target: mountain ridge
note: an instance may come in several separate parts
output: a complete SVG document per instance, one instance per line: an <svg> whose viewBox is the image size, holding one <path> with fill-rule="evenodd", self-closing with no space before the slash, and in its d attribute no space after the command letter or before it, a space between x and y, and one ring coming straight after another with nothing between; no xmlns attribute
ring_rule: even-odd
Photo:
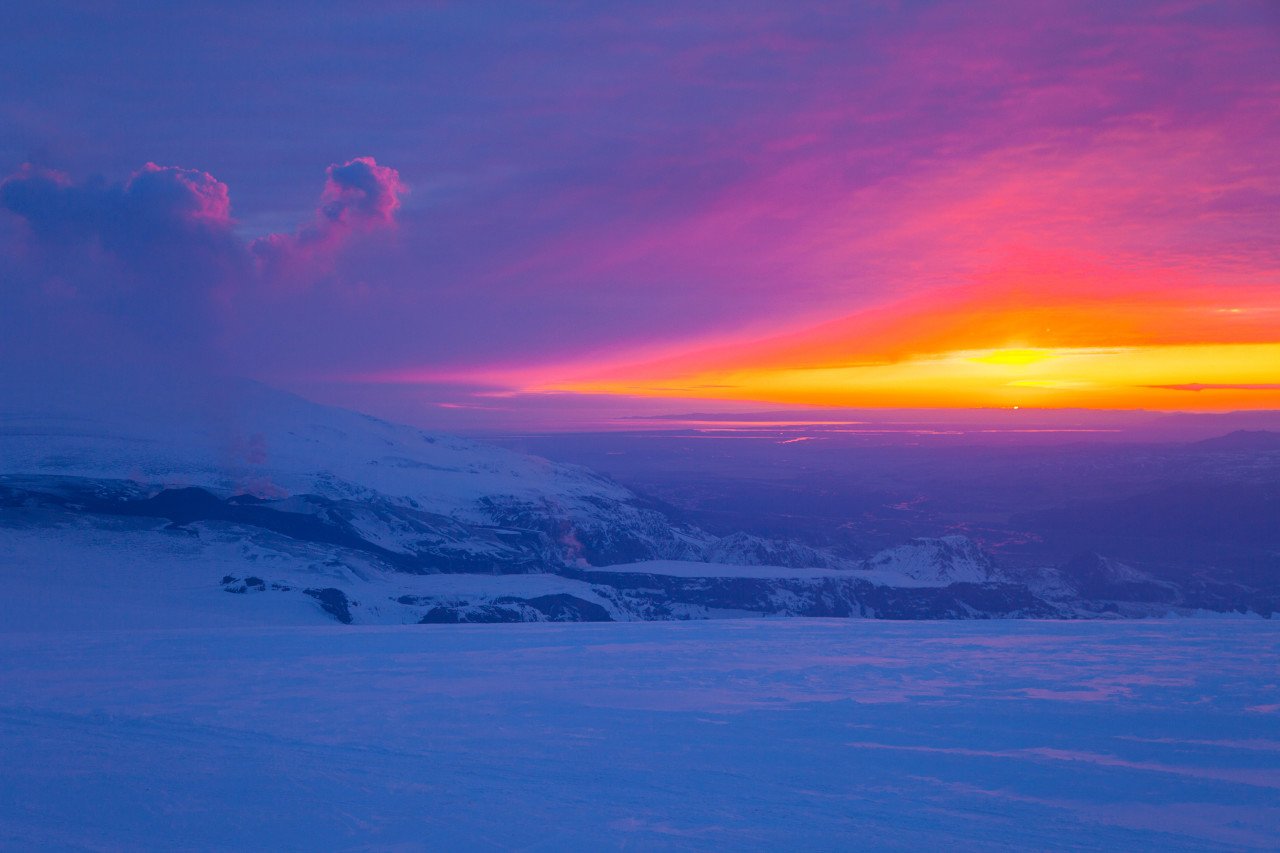
<svg viewBox="0 0 1280 853"><path fill-rule="evenodd" d="M1146 616L1211 607L1271 614L1271 600L1221 588L1203 600L1100 557L1074 565L1009 572L963 536L917 539L860 560L796 542L761 538L745 532L716 537L651 507L624 487L583 467L557 463L468 439L442 436L317 404L251 382L187 397L127 399L98 408L41 410L38 400L0 410L0 545L6 541L11 572L31 572L44 540L60 562L70 588L100 563L118 566L148 560L168 569L155 577L197 582L204 594L291 601L285 608L355 623L704 618L734 615L942 618ZM446 575L469 580L431 580Z"/></svg>

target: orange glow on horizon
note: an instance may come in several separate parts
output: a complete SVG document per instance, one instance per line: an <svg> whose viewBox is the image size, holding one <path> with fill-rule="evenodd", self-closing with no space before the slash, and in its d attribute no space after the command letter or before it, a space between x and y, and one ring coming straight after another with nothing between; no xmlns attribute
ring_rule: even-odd
<svg viewBox="0 0 1280 853"><path fill-rule="evenodd" d="M926 292L772 337L671 345L663 352L616 353L584 363L500 366L458 374L410 371L362 377L375 382L466 381L496 386L495 395L562 393L715 400L858 408L1067 408L1205 411L1280 409L1280 276L1263 276L1264 283L1215 286L1176 270L1125 270L1103 265L1063 264L1038 256L979 281Z"/></svg>
<svg viewBox="0 0 1280 853"><path fill-rule="evenodd" d="M1218 288L1190 282L1169 272L1125 273L1098 267L1055 270L1014 268L981 284L925 293L800 331L771 338L679 352L665 358L594 370L567 371L554 380L531 383L526 390L746 400L792 404L865 407L973 407L1000 406L1180 410L1280 409L1280 287L1272 284Z"/></svg>
<svg viewBox="0 0 1280 853"><path fill-rule="evenodd" d="M640 381L577 382L543 390L653 397L674 396L672 382L686 382L679 396L829 406L914 408L921 407L954 408L987 407L1206 410L1280 408L1280 387L1274 366L1280 365L1280 344L1212 344L1101 349L1067 348L1044 352L1035 361L1002 358L1002 351L955 351L882 364L804 368L747 368L730 373L700 374L662 380L660 388Z"/></svg>

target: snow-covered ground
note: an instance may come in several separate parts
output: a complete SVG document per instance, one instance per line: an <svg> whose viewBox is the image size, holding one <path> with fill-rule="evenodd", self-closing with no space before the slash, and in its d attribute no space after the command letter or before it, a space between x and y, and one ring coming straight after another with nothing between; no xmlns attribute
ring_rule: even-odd
<svg viewBox="0 0 1280 853"><path fill-rule="evenodd" d="M0 630L0 846L9 849L602 849L1275 849L1280 820L1280 625L1262 620L911 622L757 619L682 623L239 627L207 621L189 629L84 631L64 622Z"/></svg>

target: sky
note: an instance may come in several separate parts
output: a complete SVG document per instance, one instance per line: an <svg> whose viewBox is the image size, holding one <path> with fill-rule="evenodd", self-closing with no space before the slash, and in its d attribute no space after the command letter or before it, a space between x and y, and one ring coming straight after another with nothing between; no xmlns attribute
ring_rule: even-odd
<svg viewBox="0 0 1280 853"><path fill-rule="evenodd" d="M0 349L6 371L30 378L105 362L126 372L158 363L256 378L312 397L426 425L571 424L606 416L787 407L1038 408L1187 410L1280 409L1280 6L1272 2L976 2L183 4L23 2L8 5L0 39Z"/></svg>

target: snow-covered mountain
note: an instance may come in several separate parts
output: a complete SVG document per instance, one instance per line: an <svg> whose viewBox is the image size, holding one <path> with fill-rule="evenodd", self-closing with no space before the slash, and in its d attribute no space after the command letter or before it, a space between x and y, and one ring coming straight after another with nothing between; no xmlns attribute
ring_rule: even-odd
<svg viewBox="0 0 1280 853"><path fill-rule="evenodd" d="M463 568L491 571L530 571L565 564L664 557L695 558L708 543L705 537L691 537L639 502L629 491L583 468L555 463L461 438L436 435L308 401L252 383L236 381L201 394L139 396L105 401L91 408L6 403L0 411L0 469L9 490L42 491L104 513L210 515L232 522L272 518L302 538L325 527L344 544L359 540L407 570Z"/></svg>
<svg viewBox="0 0 1280 853"><path fill-rule="evenodd" d="M1003 580L988 557L968 538L961 536L947 536L934 539L917 539L905 545L886 550L865 561L860 567L868 577L883 585L903 587L924 587L945 586L955 583L967 583L980 584Z"/></svg>
<svg viewBox="0 0 1280 853"><path fill-rule="evenodd" d="M1009 574L964 537L919 539L855 562L809 546L739 533L718 538L665 515L620 485L579 466L559 464L476 441L437 435L311 402L250 382L183 387L161 384L124 390L103 386L6 394L0 405L0 561L14 604L8 620L55 610L89 622L163 623L181 613L306 621L320 616L346 622L417 622L668 619L754 614L934 618L1085 616L1122 611L1090 602L1120 600L1129 616L1159 613L1188 604L1177 588L1096 556L1064 566ZM24 616L22 602L44 602Z"/></svg>

